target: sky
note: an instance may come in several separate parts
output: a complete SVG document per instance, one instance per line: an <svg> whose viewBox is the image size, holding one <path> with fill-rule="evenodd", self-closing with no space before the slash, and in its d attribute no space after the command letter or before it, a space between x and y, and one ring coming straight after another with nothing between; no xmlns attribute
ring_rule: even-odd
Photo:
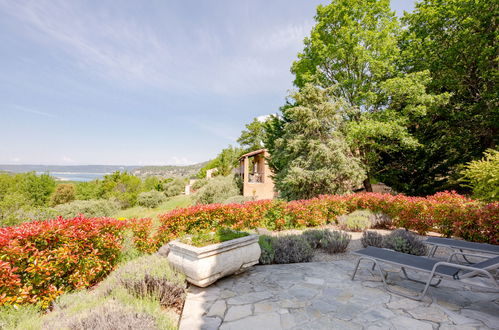
<svg viewBox="0 0 499 330"><path fill-rule="evenodd" d="M316 6L329 1L309 0L250 0L184 1L156 0L145 1L125 0L32 0L0 0L0 164L34 164L179 165L192 164L214 158L220 150L236 142L241 130L255 117L278 112L292 86L291 64L303 47L303 39L311 31ZM392 0L392 8L399 15L413 9L413 0Z"/></svg>

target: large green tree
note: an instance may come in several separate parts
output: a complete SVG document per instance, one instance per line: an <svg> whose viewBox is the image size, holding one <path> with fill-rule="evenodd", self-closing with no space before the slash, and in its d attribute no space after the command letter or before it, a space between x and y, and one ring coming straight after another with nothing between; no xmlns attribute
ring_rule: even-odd
<svg viewBox="0 0 499 330"><path fill-rule="evenodd" d="M249 152L263 148L263 141L265 133L264 128L264 121L258 118L254 118L252 122L246 125L244 130L242 130L241 134L237 141L244 149L245 152Z"/></svg>
<svg viewBox="0 0 499 330"><path fill-rule="evenodd" d="M309 82L326 88L334 85L333 95L346 101L349 107L344 115L348 123L344 129L352 152L360 158L366 174L364 186L367 191L372 191L371 179L380 172L378 164L384 155L417 148L420 144L408 129L410 122L425 115L428 107L445 102L446 94L439 96L431 95L426 92L426 86L430 80L426 71L407 75L396 70L400 57L398 41L400 33L400 27L388 0L336 0L326 6L318 6L316 18L317 23L313 29L309 38L305 38L305 48L293 64L292 71L295 75L295 85L300 87Z"/></svg>
<svg viewBox="0 0 499 330"><path fill-rule="evenodd" d="M452 95L447 105L433 108L423 117L411 123L409 129L423 146L411 152L403 152L385 156L383 165L386 169L382 179L394 185L396 189L412 194L422 195L445 189L459 189L459 175L462 165L474 159L479 159L484 151L497 145L499 119L498 76L498 23L497 16L499 5L498 1L476 0L424 0L416 4L415 10L404 17L406 28L400 43L402 54L400 61L400 68L407 72L429 71L432 79L428 86L430 92L437 93L448 92Z"/></svg>
<svg viewBox="0 0 499 330"><path fill-rule="evenodd" d="M282 117L275 117L267 123L268 136L266 145L271 155L270 165L274 168L274 179L276 187L282 197L289 200L296 199L310 198L322 194L346 193L357 187L364 178L364 172L357 157L351 153L341 129L344 122L344 116L349 106L345 101L334 96L334 88L323 89L306 83L300 91L293 94L291 103L287 106L282 108Z"/></svg>

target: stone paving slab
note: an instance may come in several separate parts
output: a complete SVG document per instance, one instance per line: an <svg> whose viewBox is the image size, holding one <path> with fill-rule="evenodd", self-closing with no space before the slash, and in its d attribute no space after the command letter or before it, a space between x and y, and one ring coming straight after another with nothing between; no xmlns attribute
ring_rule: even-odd
<svg viewBox="0 0 499 330"><path fill-rule="evenodd" d="M383 289L380 279L372 276L367 266L360 268L355 281L349 280L355 264L355 259L295 264L256 266L244 273L223 279L207 288L190 286L180 324L180 330L211 329L234 329L238 330L251 329L405 329L429 330L436 329L499 329L499 294L482 289L471 288L452 281L445 281L437 288L431 288L423 301L419 302L389 293ZM421 285L402 279L395 268L390 270L389 281L410 292L421 289Z"/></svg>

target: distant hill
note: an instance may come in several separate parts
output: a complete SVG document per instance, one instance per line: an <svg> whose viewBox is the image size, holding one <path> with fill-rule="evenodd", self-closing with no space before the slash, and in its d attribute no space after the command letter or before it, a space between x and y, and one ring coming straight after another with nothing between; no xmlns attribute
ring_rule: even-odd
<svg viewBox="0 0 499 330"><path fill-rule="evenodd" d="M207 162L183 166L170 165L164 166L142 166L108 165L42 165L10 164L0 165L0 173L22 173L27 172L50 173L56 176L63 176L67 179L70 174L93 174L90 179L100 178L107 174L117 171L125 171L141 177L154 176L160 176L165 178L176 177L190 177L196 175L198 172ZM68 180L85 181L87 180L70 179Z"/></svg>
<svg viewBox="0 0 499 330"><path fill-rule="evenodd" d="M0 165L0 170L12 172L16 173L33 172L31 171L40 172L64 172L87 173L111 173L115 171L126 171L131 172L140 167L138 166L110 165L41 165L11 164Z"/></svg>
<svg viewBox="0 0 499 330"><path fill-rule="evenodd" d="M198 173L201 168L207 164L207 162L197 163L197 164L181 166L170 165L166 166L147 166L141 167L132 171L133 174L141 177L154 176L159 176L167 178L172 177L190 177L194 176Z"/></svg>

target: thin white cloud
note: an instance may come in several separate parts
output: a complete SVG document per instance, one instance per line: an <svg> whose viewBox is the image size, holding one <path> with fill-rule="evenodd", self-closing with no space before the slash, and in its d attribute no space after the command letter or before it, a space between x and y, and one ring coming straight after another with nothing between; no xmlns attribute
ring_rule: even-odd
<svg viewBox="0 0 499 330"><path fill-rule="evenodd" d="M11 105L6 107L28 113L34 114L51 118L57 118L57 116L53 114L26 107L18 105Z"/></svg>
<svg viewBox="0 0 499 330"><path fill-rule="evenodd" d="M76 163L76 161L70 157L66 156L62 156L62 158L61 158L63 163L74 164Z"/></svg>
<svg viewBox="0 0 499 330"><path fill-rule="evenodd" d="M257 36L253 41L253 46L257 49L264 51L277 51L289 48L298 48L302 46L304 38L309 35L313 25L313 21L312 20L297 24L291 24L275 27L272 33L267 33Z"/></svg>
<svg viewBox="0 0 499 330"><path fill-rule="evenodd" d="M263 115L256 117L259 122L265 122L273 115L269 114L267 115Z"/></svg>
<svg viewBox="0 0 499 330"><path fill-rule="evenodd" d="M23 31L38 42L47 44L51 48L70 56L60 57L86 72L103 77L113 82L137 88L154 87L174 92L230 94L249 94L261 92L282 91L282 86L290 82L288 53L295 54L308 28L308 23L278 26L268 36L265 32L267 28L261 28L261 36L254 39L253 34L259 32L243 30L233 35L229 31L191 26L187 28L166 22L159 27L157 22L140 20L140 15L131 19L112 7L94 6L90 11L86 2L53 0L19 1L0 0L0 10L16 18L21 26L27 27Z"/></svg>

